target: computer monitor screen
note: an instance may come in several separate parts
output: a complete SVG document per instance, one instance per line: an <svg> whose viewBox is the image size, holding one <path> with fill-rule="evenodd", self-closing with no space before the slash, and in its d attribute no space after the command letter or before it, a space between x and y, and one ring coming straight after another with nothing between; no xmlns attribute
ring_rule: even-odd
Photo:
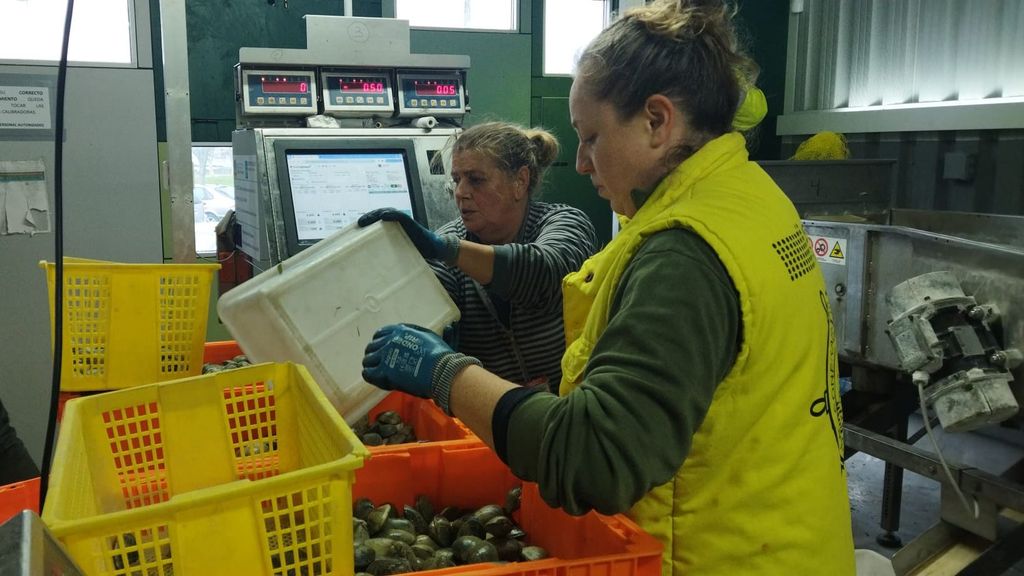
<svg viewBox="0 0 1024 576"><path fill-rule="evenodd" d="M309 245L354 222L364 213L378 208L393 207L410 215L414 214L409 170L405 150L349 150L343 151L300 150L287 152L287 166L296 235L299 245Z"/></svg>

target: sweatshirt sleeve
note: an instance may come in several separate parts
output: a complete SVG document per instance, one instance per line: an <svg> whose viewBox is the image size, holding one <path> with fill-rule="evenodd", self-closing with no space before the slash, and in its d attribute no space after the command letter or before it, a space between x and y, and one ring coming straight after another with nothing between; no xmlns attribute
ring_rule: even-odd
<svg viewBox="0 0 1024 576"><path fill-rule="evenodd" d="M596 234L589 218L580 210L567 206L558 206L543 216L540 232L533 242L495 246L495 259L493 277L487 288L515 305L542 308L561 309L561 280L568 274L577 270L596 250Z"/></svg>

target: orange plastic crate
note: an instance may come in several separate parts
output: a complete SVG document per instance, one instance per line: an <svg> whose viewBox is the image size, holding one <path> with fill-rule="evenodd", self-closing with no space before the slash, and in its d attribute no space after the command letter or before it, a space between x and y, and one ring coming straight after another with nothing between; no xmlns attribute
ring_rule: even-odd
<svg viewBox="0 0 1024 576"><path fill-rule="evenodd" d="M207 342L204 346L203 363L213 363L218 364L230 360L239 355L243 354L236 341L232 340L228 341Z"/></svg>
<svg viewBox="0 0 1024 576"><path fill-rule="evenodd" d="M459 420L447 416L430 400L423 399L398 392L392 392L368 413L370 422L374 421L379 414L388 411L397 411L403 421L413 426L418 442L394 445L367 446L371 454L384 453L416 448L426 442L452 446L481 445L482 441L467 427ZM221 363L243 354L236 341L206 342L204 349L204 363Z"/></svg>
<svg viewBox="0 0 1024 576"><path fill-rule="evenodd" d="M38 513L38 508L40 492L40 478L36 477L25 481L0 486L0 524L2 524L22 511L28 509Z"/></svg>
<svg viewBox="0 0 1024 576"><path fill-rule="evenodd" d="M375 446L366 446L371 454L376 454L418 449L423 446L428 445L453 447L458 446L473 446L482 445L482 441L467 427L460 421L444 414L431 400L423 399L399 392L392 392L369 412L370 423L374 421L379 414L388 411L396 411L405 423L412 425L418 441L413 443Z"/></svg>
<svg viewBox="0 0 1024 576"><path fill-rule="evenodd" d="M487 446L456 447L425 443L414 450L375 453L356 474L352 498L368 497L376 504L388 502L395 506L412 505L419 494L429 496L438 511L446 505L474 509L487 504L504 504L505 495L510 488L523 484L521 508L512 517L528 535L528 543L546 548L551 557L540 561L502 564L477 564L424 572L418 574L468 574L493 576L660 576L662 545L623 515L605 516L593 512L577 517L547 506L540 497L537 485L518 480Z"/></svg>
<svg viewBox="0 0 1024 576"><path fill-rule="evenodd" d="M204 343L203 363L222 363L235 357L243 353L242 352L235 341L220 341ZM57 420L60 423L63 419L63 414L66 402L79 397L93 393L94 392L69 392L61 391L59 397Z"/></svg>

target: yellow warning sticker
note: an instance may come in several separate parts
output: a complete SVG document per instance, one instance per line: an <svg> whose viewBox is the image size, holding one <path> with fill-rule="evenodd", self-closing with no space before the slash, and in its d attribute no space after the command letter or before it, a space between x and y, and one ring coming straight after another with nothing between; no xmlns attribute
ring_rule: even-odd
<svg viewBox="0 0 1024 576"><path fill-rule="evenodd" d="M822 263L834 264L846 266L847 257L847 239L819 236L810 237L811 246L817 260Z"/></svg>

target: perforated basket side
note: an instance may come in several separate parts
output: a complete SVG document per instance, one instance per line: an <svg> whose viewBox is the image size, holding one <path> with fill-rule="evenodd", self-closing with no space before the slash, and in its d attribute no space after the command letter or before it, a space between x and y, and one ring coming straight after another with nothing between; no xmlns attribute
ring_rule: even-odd
<svg viewBox="0 0 1024 576"><path fill-rule="evenodd" d="M96 270L78 270L73 267L64 274L64 326L65 338L63 367L73 377L87 381L94 381L98 387L105 381L109 364L108 360L111 311L111 278L109 273ZM53 270L47 272L52 291Z"/></svg>
<svg viewBox="0 0 1024 576"><path fill-rule="evenodd" d="M91 575L106 576L194 574L339 574L352 572L351 548L341 544L351 541L351 485L367 452L337 414L304 368L293 364L266 364L81 398L70 402L54 461L63 463L55 469L46 511L47 521L72 555Z"/></svg>
<svg viewBox="0 0 1024 576"><path fill-rule="evenodd" d="M70 258L65 258L64 283L62 290L64 333L62 340L62 389L66 391L89 391L119 389L198 374L201 370L211 283L218 264L127 264ZM39 264L46 272L50 305L51 341L53 346L55 264L43 261Z"/></svg>
<svg viewBox="0 0 1024 576"><path fill-rule="evenodd" d="M206 301L209 289L208 273L201 274L185 272L162 273L156 286L159 311L160 373L173 377L196 373L195 366L202 366L202 356L196 357L197 349L197 330L200 324L205 328L206 316ZM198 317L201 310L202 318Z"/></svg>

